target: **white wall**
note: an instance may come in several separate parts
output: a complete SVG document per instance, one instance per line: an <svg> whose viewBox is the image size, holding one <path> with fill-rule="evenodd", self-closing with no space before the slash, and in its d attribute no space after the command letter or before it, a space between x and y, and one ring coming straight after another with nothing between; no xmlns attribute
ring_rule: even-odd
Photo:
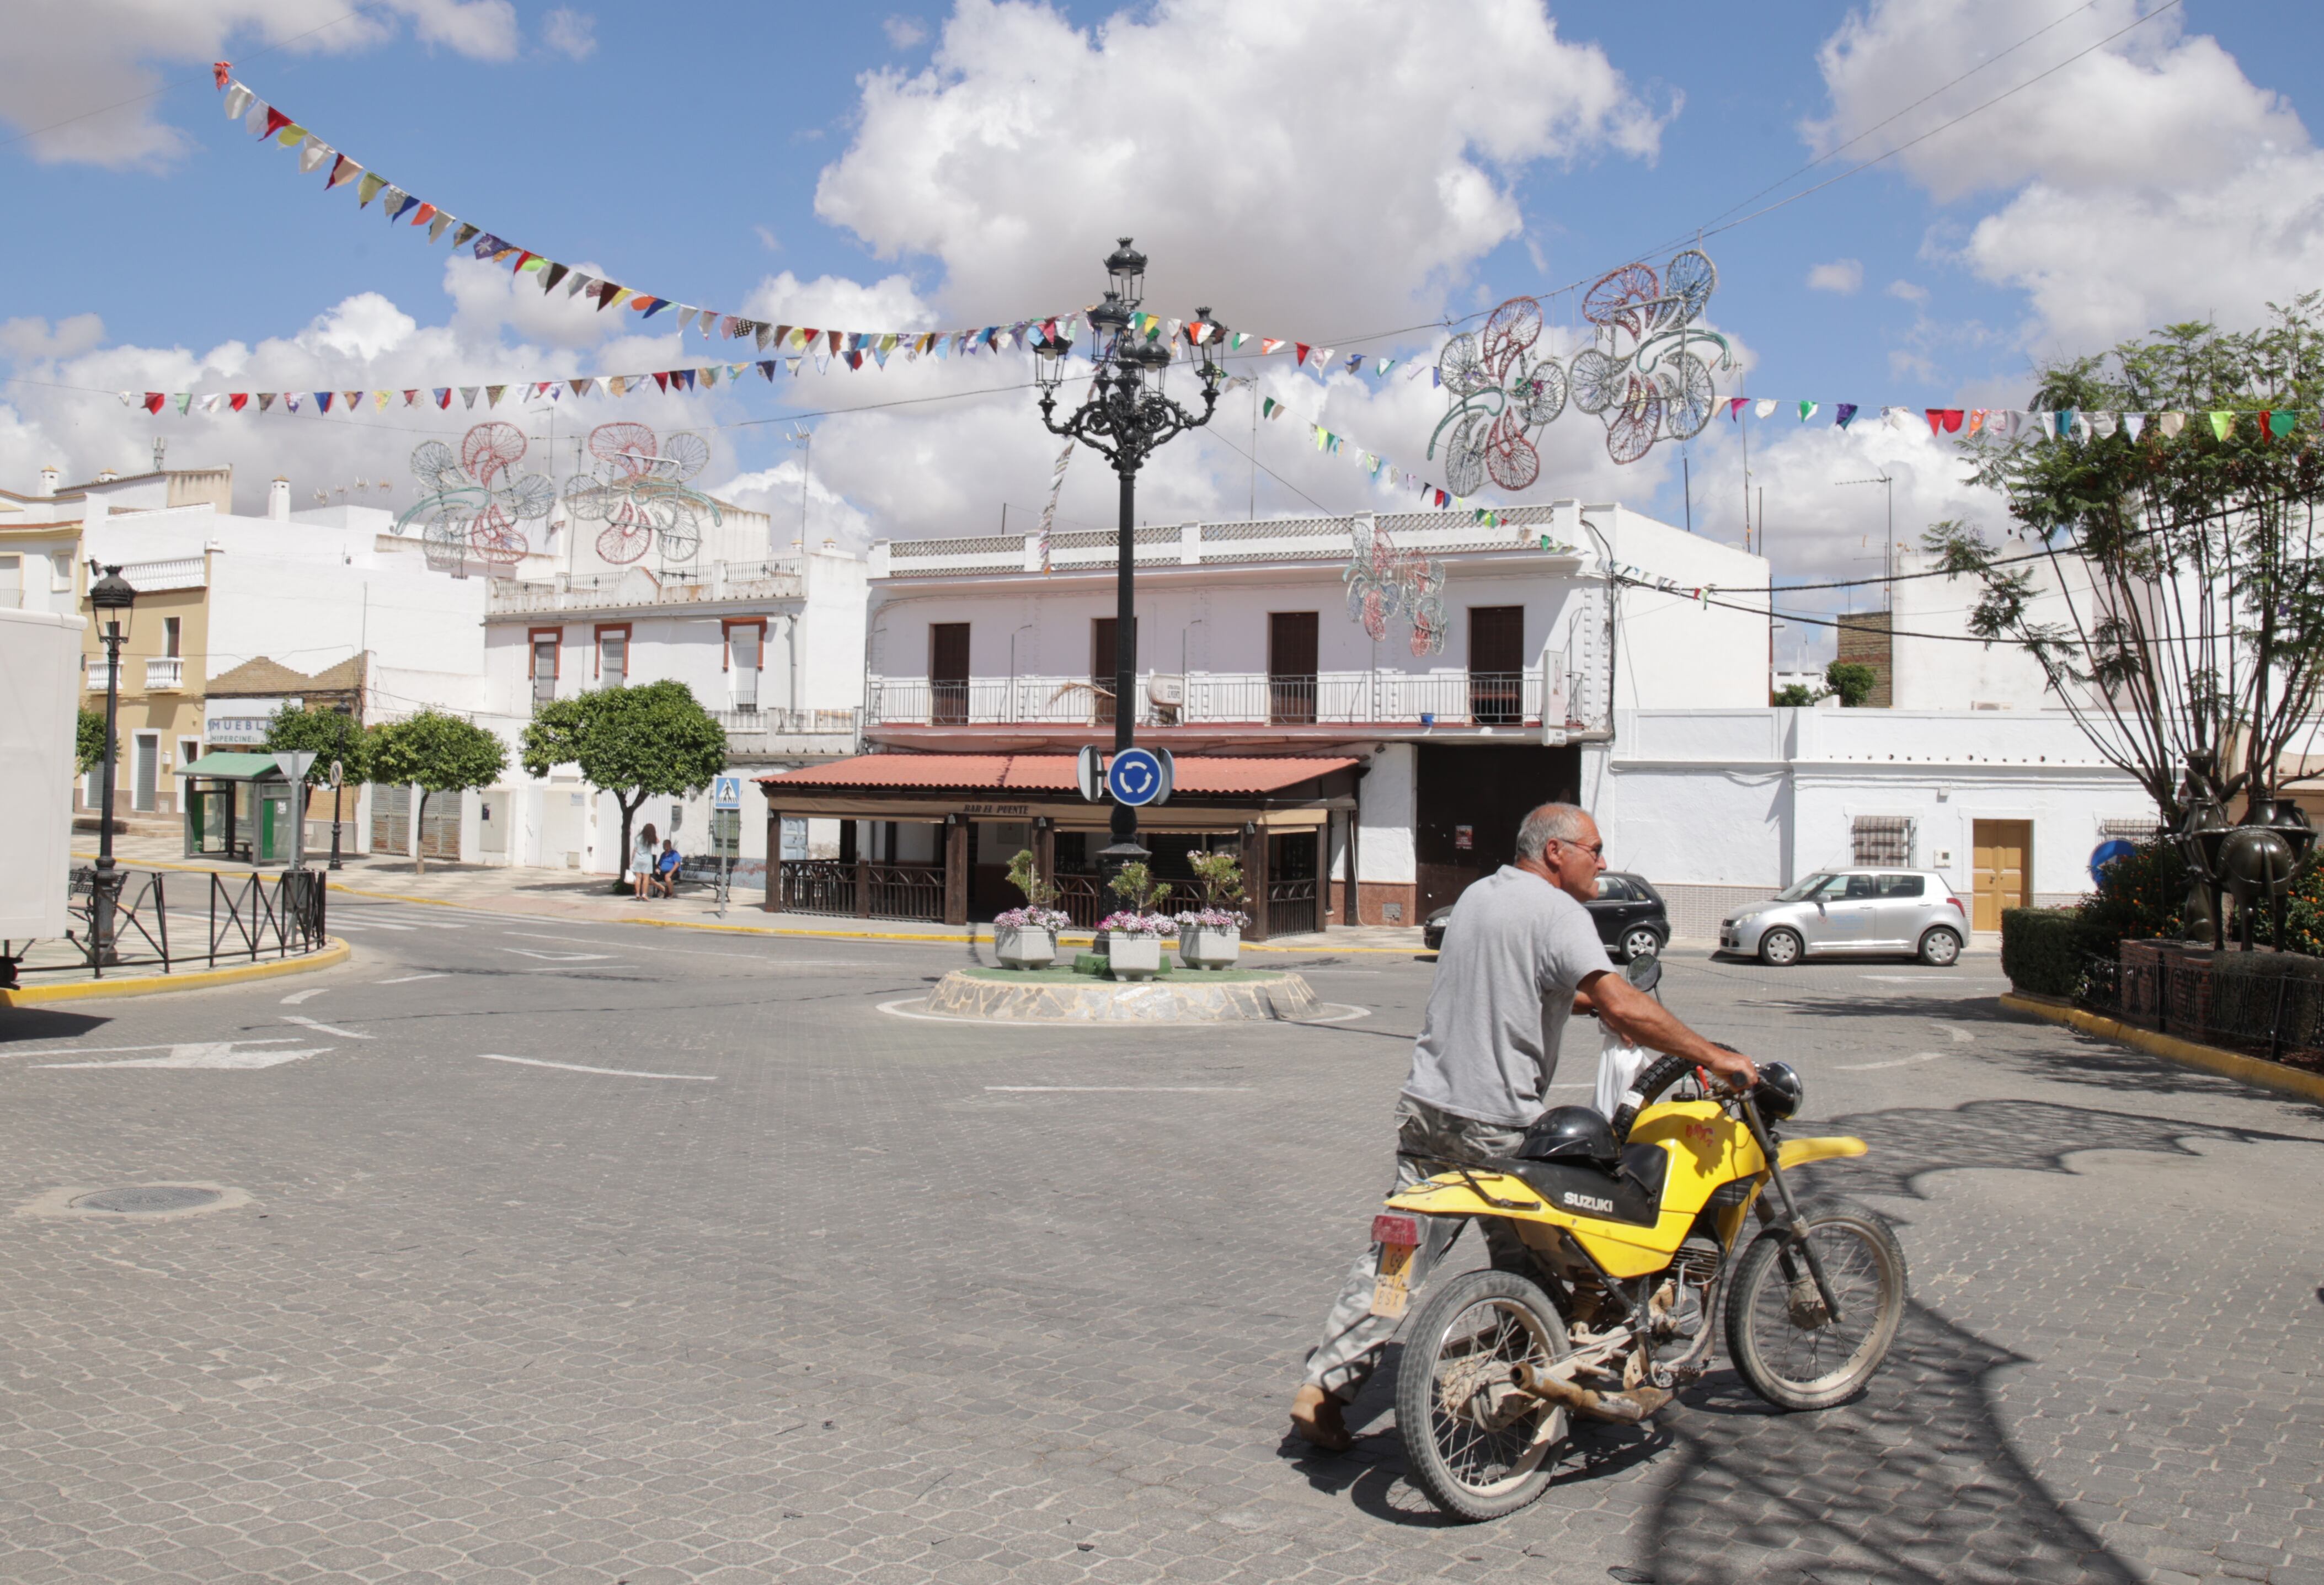
<svg viewBox="0 0 2324 1585"><path fill-rule="evenodd" d="M1969 617L1980 597L1982 584L1969 576L1911 576L1895 585L1892 702L1899 709L2036 711L2061 707L2038 663L2016 644L1969 642ZM2092 609L2087 573L2073 568L2074 600L2070 610L2058 573L2044 559L2024 562L2015 568L2032 576L2036 593L2028 619L2038 623L2071 625L2075 610L2087 621ZM1898 551L1899 574L1925 574L1935 563L1926 553ZM2033 546L2005 540L2010 555L2023 554Z"/></svg>
<svg viewBox="0 0 2324 1585"><path fill-rule="evenodd" d="M1413 744L1392 742L1374 754L1370 769L1359 783L1358 880L1401 884L1417 883L1414 838L1416 751Z"/></svg>
<svg viewBox="0 0 2324 1585"><path fill-rule="evenodd" d="M0 938L60 937L66 926L76 714L82 689L81 644L85 622L77 616L47 612L0 611L0 810L6 811L8 836L0 845Z"/></svg>

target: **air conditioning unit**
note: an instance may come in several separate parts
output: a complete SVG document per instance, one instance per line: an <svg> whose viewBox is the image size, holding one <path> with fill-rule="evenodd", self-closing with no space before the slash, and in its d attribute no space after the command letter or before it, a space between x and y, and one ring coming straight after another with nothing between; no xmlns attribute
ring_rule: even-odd
<svg viewBox="0 0 2324 1585"><path fill-rule="evenodd" d="M1148 692L1149 700L1156 705L1184 705L1185 696L1185 677L1183 674L1154 674L1148 678Z"/></svg>

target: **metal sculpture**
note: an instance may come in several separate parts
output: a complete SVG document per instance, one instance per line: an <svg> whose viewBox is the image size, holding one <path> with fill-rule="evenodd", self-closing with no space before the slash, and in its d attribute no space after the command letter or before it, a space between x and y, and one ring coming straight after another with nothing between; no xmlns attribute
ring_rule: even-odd
<svg viewBox="0 0 2324 1585"><path fill-rule="evenodd" d="M658 540L665 562L690 561L699 548L704 519L715 524L723 521L716 502L687 484L707 465L710 448L699 436L687 431L658 438L649 425L619 420L597 426L588 434L587 448L597 460L595 468L568 479L564 493L566 508L577 521L603 522L595 545L601 559L611 565L634 563Z"/></svg>
<svg viewBox="0 0 2324 1585"><path fill-rule="evenodd" d="M1492 312L1481 334L1465 332L1453 336L1439 358L1438 376L1453 403L1433 434L1427 454L1433 458L1443 442L1447 488L1454 496L1473 493L1488 478L1505 490L1529 488L1538 477L1541 462L1532 437L1561 414L1569 396L1567 373L1553 359L1530 355L1543 330L1543 313L1536 299L1523 296L1507 300Z"/></svg>
<svg viewBox="0 0 2324 1585"><path fill-rule="evenodd" d="M1368 528L1361 522L1352 530L1353 552L1344 575L1350 619L1360 621L1369 637L1377 641L1385 640L1390 621L1401 615L1411 622L1410 651L1417 658L1442 653L1446 631L1442 594L1446 577L1443 566L1416 549L1398 550L1374 520Z"/></svg>
<svg viewBox="0 0 2324 1585"><path fill-rule="evenodd" d="M2182 911L2190 937L2209 934L2215 950L2224 950L2227 939L2222 894L2234 898L2244 950L2250 951L2261 909L2267 909L2273 929L2271 940L2282 950L2290 891L2315 863L2317 834L2304 812L2291 799L2256 796L2250 800L2242 822L2229 823L2214 754L2201 751L2189 754L2181 792L2187 812L2172 839L2190 871L2190 890Z"/></svg>
<svg viewBox="0 0 2324 1585"><path fill-rule="evenodd" d="M1725 337L1696 325L1717 283L1715 265L1700 249L1684 249L1672 257L1659 275L1643 262L1628 264L1601 277L1584 295L1582 315L1596 329L1597 344L1576 354L1567 372L1573 406L1605 421L1609 453L1618 464L1637 461L1661 438L1686 440L1704 429L1717 402L1712 370L1732 367L1732 355ZM1716 348L1715 363L1696 354Z"/></svg>
<svg viewBox="0 0 2324 1585"><path fill-rule="evenodd" d="M546 519L556 499L556 484L545 475L516 472L528 447L525 436L513 424L493 421L475 426L464 437L457 455L442 441L424 441L411 455L411 468L422 492L421 498L395 520L392 530L399 536L416 524L421 528L427 565L437 570L456 570L470 555L494 567L512 567L530 550L529 541L520 524Z"/></svg>

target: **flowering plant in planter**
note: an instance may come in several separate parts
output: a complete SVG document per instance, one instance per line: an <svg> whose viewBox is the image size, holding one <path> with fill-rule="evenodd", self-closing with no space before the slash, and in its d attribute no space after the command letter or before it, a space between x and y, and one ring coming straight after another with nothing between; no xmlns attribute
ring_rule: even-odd
<svg viewBox="0 0 2324 1585"><path fill-rule="evenodd" d="M1176 934L1178 927L1176 922L1167 916L1134 910L1122 910L1109 916L1099 923L1096 929L1102 935L1154 938Z"/></svg>
<svg viewBox="0 0 2324 1585"><path fill-rule="evenodd" d="M1238 931L1249 924L1249 916L1239 909L1228 909L1206 906L1201 909L1182 910L1176 917L1176 924L1188 930Z"/></svg>
<svg viewBox="0 0 2324 1585"><path fill-rule="evenodd" d="M995 916L993 922L996 929L1040 930L1054 933L1071 928L1072 921L1067 912L1051 908L1028 906L1004 911Z"/></svg>
<svg viewBox="0 0 2324 1585"><path fill-rule="evenodd" d="M1071 926L1070 915L1055 908L1058 889L1039 876L1031 850L1019 850L1009 866L1009 878L1027 898L1026 906L999 913L993 921L995 954L1005 966L1019 969L1045 968L1056 960L1057 934Z"/></svg>

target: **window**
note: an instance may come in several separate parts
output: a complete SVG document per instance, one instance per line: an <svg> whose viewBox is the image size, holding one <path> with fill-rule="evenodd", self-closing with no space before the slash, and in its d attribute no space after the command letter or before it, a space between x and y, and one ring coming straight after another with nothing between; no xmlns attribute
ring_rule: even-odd
<svg viewBox="0 0 2324 1585"><path fill-rule="evenodd" d="M1924 878L1917 874L1886 874L1875 878L1877 884L1877 894L1883 898L1917 898L1924 895Z"/></svg>
<svg viewBox="0 0 2324 1585"><path fill-rule="evenodd" d="M626 681L628 650L631 633L628 624L598 627L595 631L597 651L597 679L601 687L612 687L623 686Z"/></svg>
<svg viewBox="0 0 2324 1585"><path fill-rule="evenodd" d="M733 709L754 713L759 707L759 677L761 668L764 631L763 619L752 619L747 622L730 622L725 630L726 646L725 662L729 672Z"/></svg>
<svg viewBox="0 0 2324 1585"><path fill-rule="evenodd" d="M931 723L966 723L969 720L970 643L971 623L930 623L929 674L931 688Z"/></svg>
<svg viewBox="0 0 2324 1585"><path fill-rule="evenodd" d="M74 584L72 554L69 551L60 551L50 554L51 592L71 591Z"/></svg>
<svg viewBox="0 0 2324 1585"><path fill-rule="evenodd" d="M1637 900L1631 886L1620 878L1609 874L1600 876L1597 884L1597 894L1600 899L1612 901L1628 901Z"/></svg>
<svg viewBox="0 0 2324 1585"><path fill-rule="evenodd" d="M0 555L0 609L15 609L23 604L23 586L22 557L15 555Z"/></svg>
<svg viewBox="0 0 2324 1585"><path fill-rule="evenodd" d="M2098 834L2100 841L2117 840L2143 843L2153 839L2161 830L2159 821L2153 816L2133 817L2102 817L2098 823Z"/></svg>
<svg viewBox="0 0 2324 1585"><path fill-rule="evenodd" d="M199 740L195 738L179 738L178 742L178 762L176 768L180 773L188 767L197 762L201 758L201 748Z"/></svg>
<svg viewBox="0 0 2324 1585"><path fill-rule="evenodd" d="M558 675L561 635L558 629L535 629L530 631L530 674L532 685L532 696L536 704L554 700Z"/></svg>
<svg viewBox="0 0 2324 1585"><path fill-rule="evenodd" d="M1910 817L1859 816L1852 823L1853 862L1858 866L1903 865L1913 862L1914 822Z"/></svg>
<svg viewBox="0 0 2324 1585"><path fill-rule="evenodd" d="M1268 622L1269 721L1277 723L1314 723L1317 718L1318 613L1312 612L1270 613Z"/></svg>
<svg viewBox="0 0 2324 1585"><path fill-rule="evenodd" d="M163 654L165 658L180 658L181 654L181 618L175 616L164 617L164 646Z"/></svg>

